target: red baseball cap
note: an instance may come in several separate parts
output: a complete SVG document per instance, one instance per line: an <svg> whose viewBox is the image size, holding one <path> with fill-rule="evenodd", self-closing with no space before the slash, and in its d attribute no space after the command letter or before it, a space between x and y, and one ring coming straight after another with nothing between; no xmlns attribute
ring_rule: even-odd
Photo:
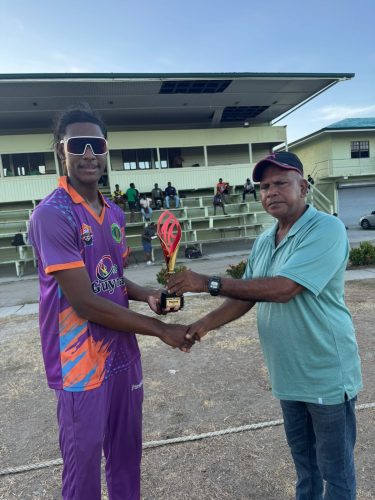
<svg viewBox="0 0 375 500"><path fill-rule="evenodd" d="M255 166L252 173L253 181L257 182L261 181L263 171L265 167L270 165L275 165L281 168L298 171L303 177L303 166L299 158L295 154L288 152L278 152L269 155L263 159L258 162Z"/></svg>

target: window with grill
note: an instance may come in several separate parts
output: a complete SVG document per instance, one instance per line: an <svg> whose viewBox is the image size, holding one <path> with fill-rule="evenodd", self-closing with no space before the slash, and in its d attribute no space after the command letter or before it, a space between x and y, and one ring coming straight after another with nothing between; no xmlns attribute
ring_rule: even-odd
<svg viewBox="0 0 375 500"><path fill-rule="evenodd" d="M369 141L352 141L351 144L351 158L369 158Z"/></svg>

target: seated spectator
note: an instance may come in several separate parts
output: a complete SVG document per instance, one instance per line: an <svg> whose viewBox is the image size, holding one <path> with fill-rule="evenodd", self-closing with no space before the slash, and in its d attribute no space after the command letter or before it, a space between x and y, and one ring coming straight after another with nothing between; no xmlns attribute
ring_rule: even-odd
<svg viewBox="0 0 375 500"><path fill-rule="evenodd" d="M161 188L160 189L157 183L154 184L154 189L152 189L151 194L153 207L156 209L162 208L163 206L163 192Z"/></svg>
<svg viewBox="0 0 375 500"><path fill-rule="evenodd" d="M151 207L152 199L148 197L144 194L141 194L139 202L140 206L140 210L142 214L143 218L145 222L149 222L151 219L152 212L153 212Z"/></svg>
<svg viewBox="0 0 375 500"><path fill-rule="evenodd" d="M254 200L257 201L257 197L255 187L249 177L248 179L247 177L246 182L243 187L242 200L245 201L245 198L246 194L250 194L252 193L254 197Z"/></svg>
<svg viewBox="0 0 375 500"><path fill-rule="evenodd" d="M171 184L171 182L168 182L168 185L164 192L165 196L165 200L166 208L170 209L170 201L171 199L175 201L175 208L179 208L180 199L178 195L177 194L177 190Z"/></svg>
<svg viewBox="0 0 375 500"><path fill-rule="evenodd" d="M135 187L134 183L130 183L130 188L126 191L125 196L127 200L129 206L130 214L130 222L134 222L135 216L135 211L138 207L139 192L138 191Z"/></svg>
<svg viewBox="0 0 375 500"><path fill-rule="evenodd" d="M224 182L222 178L219 178L219 181L217 185L216 186L216 192L218 192L222 194L224 202L227 203L227 199L225 195L229 195L229 184L228 182Z"/></svg>
<svg viewBox="0 0 375 500"><path fill-rule="evenodd" d="M118 205L123 209L125 208L125 203L124 194L120 189L118 184L116 184L115 187L112 197L113 202Z"/></svg>
<svg viewBox="0 0 375 500"><path fill-rule="evenodd" d="M213 199L214 213L215 216L216 214L216 207L220 206L222 208L224 216L225 215L227 215L225 211L225 203L224 199L223 194L218 191L217 191Z"/></svg>

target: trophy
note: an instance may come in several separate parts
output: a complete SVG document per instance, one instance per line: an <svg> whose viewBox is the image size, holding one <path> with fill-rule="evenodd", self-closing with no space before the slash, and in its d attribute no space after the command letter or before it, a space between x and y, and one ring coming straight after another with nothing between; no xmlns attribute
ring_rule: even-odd
<svg viewBox="0 0 375 500"><path fill-rule="evenodd" d="M166 263L167 271L168 275L173 274L182 233L180 224L176 217L166 209L160 216L157 223L157 234L160 241ZM168 308L182 308L184 304L184 298L175 294L171 294L164 290L161 295L161 306L163 309Z"/></svg>

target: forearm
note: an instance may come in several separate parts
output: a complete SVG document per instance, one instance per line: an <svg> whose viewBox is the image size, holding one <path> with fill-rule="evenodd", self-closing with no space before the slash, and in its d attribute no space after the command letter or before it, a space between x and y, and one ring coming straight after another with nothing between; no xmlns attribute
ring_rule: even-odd
<svg viewBox="0 0 375 500"><path fill-rule="evenodd" d="M237 319L246 313L254 306L254 302L239 300L228 298L222 304L222 305L212 311L202 318L200 321L204 322L204 324L207 330L213 330L233 321Z"/></svg>
<svg viewBox="0 0 375 500"><path fill-rule="evenodd" d="M73 307L79 316L90 321L104 326L114 330L129 332L134 332L139 334L155 336L159 337L165 333L165 325L160 321L154 318L137 313L104 298L98 297L93 294Z"/></svg>
<svg viewBox="0 0 375 500"><path fill-rule="evenodd" d="M302 286L287 278L281 277L274 277L270 278L263 278L244 280L235 280L236 282L234 287L234 280L229 278L222 278L222 286L220 291L220 295L237 299L246 300L256 302L270 302L285 303L304 290Z"/></svg>
<svg viewBox="0 0 375 500"><path fill-rule="evenodd" d="M152 294L158 291L156 290L158 289L153 289L145 287L140 286L133 282L125 278L125 281L128 293L128 296L130 300L138 301L143 302L147 302L147 298Z"/></svg>

